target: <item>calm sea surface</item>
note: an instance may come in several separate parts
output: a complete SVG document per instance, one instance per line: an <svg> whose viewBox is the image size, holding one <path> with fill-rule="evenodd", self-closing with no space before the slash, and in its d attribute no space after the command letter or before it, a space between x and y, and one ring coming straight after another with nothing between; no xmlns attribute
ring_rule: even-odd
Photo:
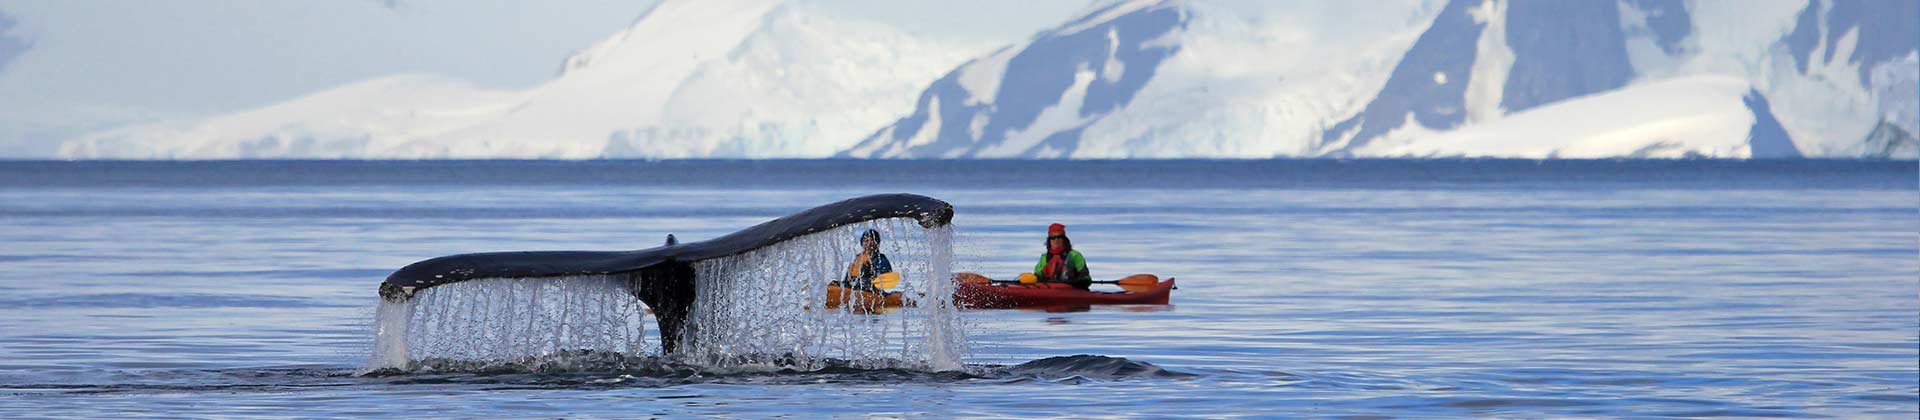
<svg viewBox="0 0 1920 420"><path fill-rule="evenodd" d="M1913 162L1790 161L1308 161L1021 162L936 161L236 162L0 162L0 417L240 416L607 417L682 416L1324 416L1355 415L1471 417L1662 416L1813 416L1915 418L1920 408L1920 174ZM1084 312L969 311L967 373L831 366L817 370L718 372L669 363L549 372L521 369L357 376L371 349L376 286L392 270L427 257L479 251L647 248L671 233L686 241L710 238L806 208L863 194L915 192L955 204L955 268L1004 278L1033 267L1047 223L1064 223L1098 278L1150 272L1181 281L1168 307L1097 307Z"/></svg>

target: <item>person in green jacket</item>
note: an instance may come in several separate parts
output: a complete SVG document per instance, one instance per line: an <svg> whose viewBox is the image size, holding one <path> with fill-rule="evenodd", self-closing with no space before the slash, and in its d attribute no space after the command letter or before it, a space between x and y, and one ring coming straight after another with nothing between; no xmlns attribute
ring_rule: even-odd
<svg viewBox="0 0 1920 420"><path fill-rule="evenodd" d="M1043 282L1059 282L1068 284L1081 289L1088 289L1092 281L1092 277L1083 256L1073 248L1070 240L1065 233L1065 226L1057 222L1049 226L1046 244L1047 252L1042 255L1034 270L1034 274Z"/></svg>

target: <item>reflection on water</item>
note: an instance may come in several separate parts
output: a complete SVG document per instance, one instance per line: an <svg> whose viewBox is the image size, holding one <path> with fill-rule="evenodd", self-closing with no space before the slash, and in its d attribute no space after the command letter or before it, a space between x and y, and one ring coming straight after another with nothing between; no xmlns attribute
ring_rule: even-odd
<svg viewBox="0 0 1920 420"><path fill-rule="evenodd" d="M349 183L297 178L301 163L103 167L68 173L51 164L0 163L0 320L0 418L49 414L101 418L134 412L206 416L306 414L331 417L387 415L605 417L670 416L1031 416L1425 415L1471 417L1765 416L1914 417L1920 404L1920 298L1920 200L1911 163L1548 163L1278 162L1072 163L1067 170L1039 163L886 162L869 172L854 164L671 163L657 170L701 172L675 185L581 172L644 162L420 164L375 164ZM912 311L851 316L894 334L872 359L818 351L818 364L785 363L771 350L760 364L715 368L617 352L551 348L545 358L436 358L437 350L410 349L429 370L354 375L374 350L375 287L389 271L420 259L466 251L645 249L670 232L692 242L815 205L871 192L925 193L955 203L953 270L995 273L1030 271L1048 223L1066 223L1097 278L1144 272L1182 279L1170 306L1098 306L1061 312L1010 310L956 312L967 347L962 370L932 373L918 353L899 350L930 342L903 334ZM473 352L495 351L497 336L471 336ZM937 179L872 176L923 172L944 174ZM1059 186L1025 182L1037 176L1063 180Z"/></svg>

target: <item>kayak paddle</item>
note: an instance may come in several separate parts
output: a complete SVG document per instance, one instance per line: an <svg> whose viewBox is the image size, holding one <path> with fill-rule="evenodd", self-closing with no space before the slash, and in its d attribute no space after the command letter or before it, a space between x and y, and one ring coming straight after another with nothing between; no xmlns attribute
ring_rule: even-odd
<svg viewBox="0 0 1920 420"><path fill-rule="evenodd" d="M1154 274L1135 274L1121 279L1106 281L1097 280L1090 283L1103 284L1112 284L1119 285L1122 289L1132 292L1139 292L1150 291L1159 284L1159 278ZM962 282L979 283L984 282L1014 284L1033 284L1038 282L1038 278L1031 273L1023 273L1019 276L1019 280L992 280L974 273L956 273L956 278Z"/></svg>
<svg viewBox="0 0 1920 420"><path fill-rule="evenodd" d="M1151 274L1136 274L1124 278L1112 281L1095 281L1092 283L1117 284L1123 289L1132 292L1140 292L1152 290L1159 282L1158 276Z"/></svg>
<svg viewBox="0 0 1920 420"><path fill-rule="evenodd" d="M1159 280L1157 276L1152 274L1136 274L1116 280L1107 281L1101 280L1090 281L1090 283L1097 284L1113 284L1121 286L1125 290L1137 292L1150 290L1158 284ZM1031 284L1037 282L1037 278L1031 273L1022 273L1019 282L1023 284Z"/></svg>
<svg viewBox="0 0 1920 420"><path fill-rule="evenodd" d="M897 272L888 272L877 276L871 281L874 287L884 290L890 290L900 285L901 281L901 275Z"/></svg>

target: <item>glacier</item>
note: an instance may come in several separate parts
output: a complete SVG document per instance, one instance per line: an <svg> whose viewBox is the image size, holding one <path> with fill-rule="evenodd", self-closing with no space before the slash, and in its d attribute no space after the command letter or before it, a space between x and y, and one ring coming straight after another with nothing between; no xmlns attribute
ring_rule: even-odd
<svg viewBox="0 0 1920 420"><path fill-rule="evenodd" d="M1919 2L1604 0L1385 0L1365 2L1217 2L1138 0L1100 2L1013 45L921 37L910 22L865 21L807 1L735 0L688 2L668 0L624 30L568 58L555 79L524 90L485 89L434 75L401 75L354 83L253 110L190 120L157 122L98 131L62 141L58 157L76 159L383 158L1017 158L1036 159L1350 157L1675 158L1916 157L1916 79L1920 79L1920 35L1911 23Z"/></svg>
<svg viewBox="0 0 1920 420"><path fill-rule="evenodd" d="M1712 75L1669 79L1572 99L1556 104L1511 114L1497 121L1441 132L1426 132L1392 141L1374 142L1356 150L1355 155L1410 158L1429 157L1585 158L1799 157L1799 153L1785 136L1764 98L1752 91L1746 80Z"/></svg>

